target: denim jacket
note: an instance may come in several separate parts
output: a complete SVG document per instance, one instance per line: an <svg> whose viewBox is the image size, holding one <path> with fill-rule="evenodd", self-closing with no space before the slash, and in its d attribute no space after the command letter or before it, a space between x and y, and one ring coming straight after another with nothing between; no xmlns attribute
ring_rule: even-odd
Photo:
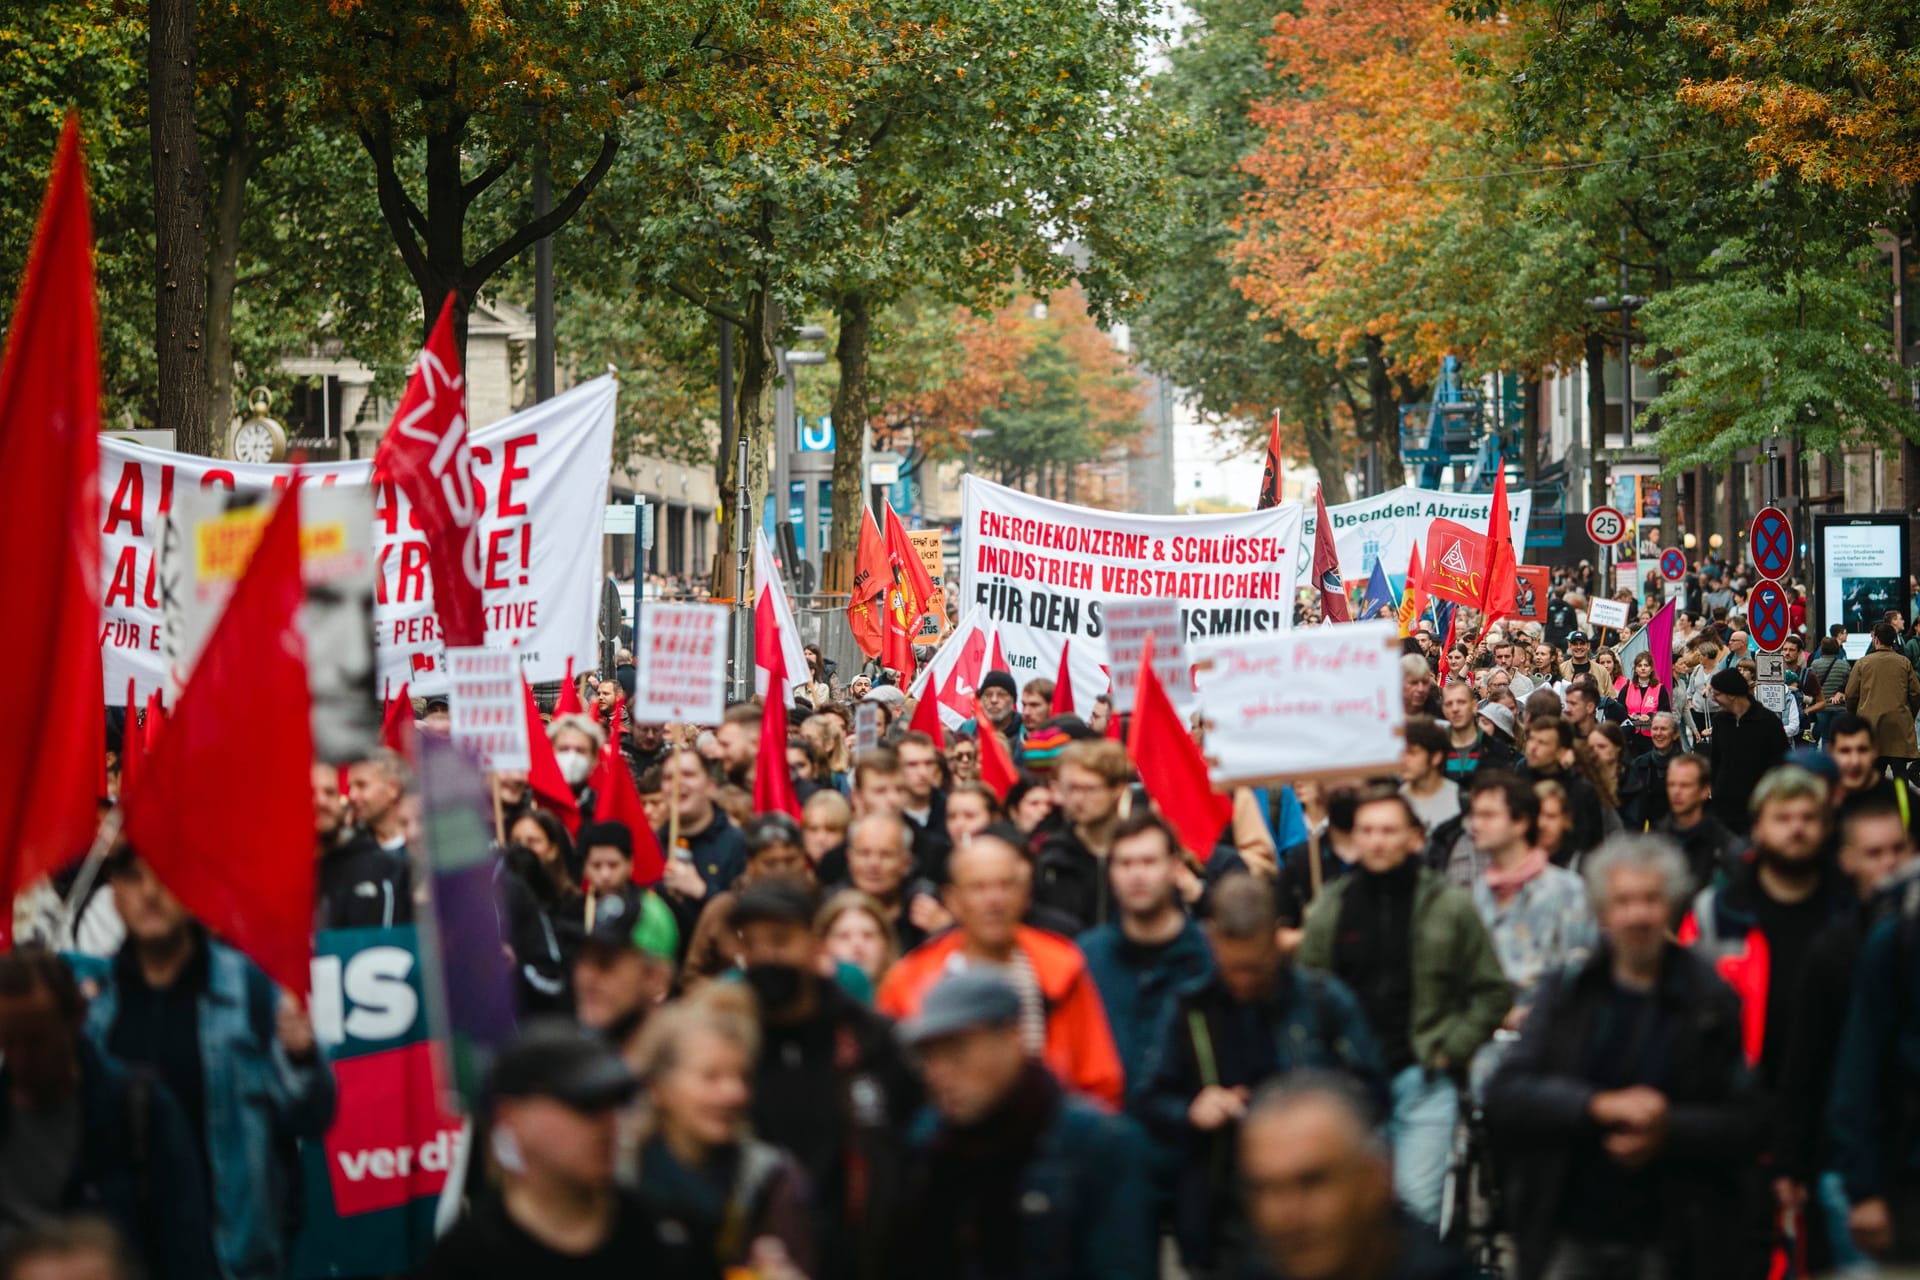
<svg viewBox="0 0 1920 1280"><path fill-rule="evenodd" d="M202 938L209 951L207 986L199 1001L198 1037L204 1083L206 1136L214 1220L214 1246L223 1280L276 1280L286 1272L292 1215L298 1208L298 1158L294 1138L320 1139L332 1122L336 1099L333 1075L318 1047L309 1062L293 1063L278 1041L274 1021L280 995L271 981L249 960L226 945ZM109 980L90 1004L87 1022L88 1035L104 1049L118 1013L118 993Z"/></svg>

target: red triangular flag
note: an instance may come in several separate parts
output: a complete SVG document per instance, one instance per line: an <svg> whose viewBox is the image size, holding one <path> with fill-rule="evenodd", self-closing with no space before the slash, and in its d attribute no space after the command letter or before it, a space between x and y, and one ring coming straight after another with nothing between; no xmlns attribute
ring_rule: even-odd
<svg viewBox="0 0 1920 1280"><path fill-rule="evenodd" d="M1115 707L1111 707L1109 713L1105 734L1106 739L1116 741L1124 741L1122 713Z"/></svg>
<svg viewBox="0 0 1920 1280"><path fill-rule="evenodd" d="M1070 668L1070 640L1064 642L1050 707L1050 713L1055 716L1074 713L1075 707Z"/></svg>
<svg viewBox="0 0 1920 1280"><path fill-rule="evenodd" d="M1314 585L1318 588L1323 620L1329 622L1347 622L1352 620L1344 581L1342 577L1330 519L1324 499L1323 489L1316 488L1316 527L1311 572Z"/></svg>
<svg viewBox="0 0 1920 1280"><path fill-rule="evenodd" d="M630 830L633 846L633 883L646 887L657 884L664 876L665 858L620 747L623 729L624 699L623 694L616 702L611 719L611 731L591 781L596 796L595 821L622 821Z"/></svg>
<svg viewBox="0 0 1920 1280"><path fill-rule="evenodd" d="M131 793L144 761L146 738L140 723L139 705L136 701L135 680L129 677L122 741L119 795L124 798Z"/></svg>
<svg viewBox="0 0 1920 1280"><path fill-rule="evenodd" d="M297 616L305 597L300 561L298 487L289 485L193 669L170 723L145 762L137 789L124 801L127 841L193 916L256 961L271 979L301 996L309 989L314 904L311 711L305 650ZM262 706L273 707L275 723L268 734L244 731ZM236 803L236 781L244 780L244 803Z"/></svg>
<svg viewBox="0 0 1920 1280"><path fill-rule="evenodd" d="M1266 452L1265 465L1257 508L1263 510L1279 505L1281 498L1282 464L1280 430L1280 412L1275 408Z"/></svg>
<svg viewBox="0 0 1920 1280"><path fill-rule="evenodd" d="M585 709L579 696L577 684L574 675L574 659L569 657L566 661L564 682L555 702L554 715L584 714Z"/></svg>
<svg viewBox="0 0 1920 1280"><path fill-rule="evenodd" d="M380 740L383 746L411 759L415 751L415 722L409 684L404 681L397 696L390 700L384 709Z"/></svg>
<svg viewBox="0 0 1920 1280"><path fill-rule="evenodd" d="M1208 861L1232 814L1231 798L1213 791L1206 762L1152 668L1152 639L1149 635L1135 692L1135 707L1126 750L1147 791L1163 817L1179 836L1183 846L1203 862Z"/></svg>
<svg viewBox="0 0 1920 1280"><path fill-rule="evenodd" d="M756 664L769 670L769 685L763 702L761 731L757 749L753 783L753 804L756 812L784 812L799 821L801 810L787 758L788 719L786 704L788 675L775 612L769 588L763 588L755 604L755 642Z"/></svg>
<svg viewBox="0 0 1920 1280"><path fill-rule="evenodd" d="M1512 537L1504 463L1497 468L1488 527L1488 571L1480 609L1482 616L1481 639L1485 638L1497 621L1513 614L1517 591L1517 563Z"/></svg>
<svg viewBox="0 0 1920 1280"><path fill-rule="evenodd" d="M863 508L863 523L859 539L847 616L854 640L863 654L870 659L881 655L883 637L883 612L892 577L885 543L881 536L870 508Z"/></svg>
<svg viewBox="0 0 1920 1280"><path fill-rule="evenodd" d="M975 703L974 715L979 751L979 780L990 788L1003 803L1011 789L1019 780L1019 773L1012 760L1010 752L998 730Z"/></svg>
<svg viewBox="0 0 1920 1280"><path fill-rule="evenodd" d="M77 121L69 115L58 150L0 365L0 550L8 565L9 626L0 734L0 903L10 903L18 890L88 849L98 825L98 777L105 748L100 644L99 377L91 230ZM0 938L10 935L10 912L0 912Z"/></svg>
<svg viewBox="0 0 1920 1280"><path fill-rule="evenodd" d="M987 636L977 626L967 633L945 684L939 691L938 700L963 718L972 714L978 683L984 672L984 663L987 651Z"/></svg>
<svg viewBox="0 0 1920 1280"><path fill-rule="evenodd" d="M1451 677L1450 664L1450 656L1456 641L1457 623L1460 610L1457 605L1449 611L1448 628L1438 654L1438 675L1443 684Z"/></svg>
<svg viewBox="0 0 1920 1280"><path fill-rule="evenodd" d="M991 637L989 653L986 664L981 673L982 678L988 671L1010 671L1002 650L998 625L996 621Z"/></svg>
<svg viewBox="0 0 1920 1280"><path fill-rule="evenodd" d="M373 467L378 480L392 480L407 497L413 517L425 538L435 613L448 647L477 647L485 641L485 623L478 524L481 512L467 430L467 398L453 318L459 295L449 291L387 431L377 449Z"/></svg>
<svg viewBox="0 0 1920 1280"><path fill-rule="evenodd" d="M917 701L908 725L909 730L926 733L933 739L936 748L944 751L945 745L944 731L939 711L939 700L930 686L925 690Z"/></svg>
<svg viewBox="0 0 1920 1280"><path fill-rule="evenodd" d="M530 762L528 785L540 807L553 812L563 823L570 835L578 832L581 816L576 799L560 770L552 744L540 719L536 700L522 673Z"/></svg>
<svg viewBox="0 0 1920 1280"><path fill-rule="evenodd" d="M142 727L143 741L143 748L146 755L152 756L166 722L166 716L161 700L160 692L157 688L148 698Z"/></svg>

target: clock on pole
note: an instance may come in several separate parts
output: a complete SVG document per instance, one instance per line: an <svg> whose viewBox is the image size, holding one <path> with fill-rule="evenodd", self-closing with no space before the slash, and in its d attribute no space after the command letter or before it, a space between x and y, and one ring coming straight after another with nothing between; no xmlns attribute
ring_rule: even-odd
<svg viewBox="0 0 1920 1280"><path fill-rule="evenodd" d="M287 452L287 438L284 426L268 416L272 395L266 387L255 387L249 395L247 416L233 425L229 432L227 454L234 461L259 464L279 463L284 460Z"/></svg>

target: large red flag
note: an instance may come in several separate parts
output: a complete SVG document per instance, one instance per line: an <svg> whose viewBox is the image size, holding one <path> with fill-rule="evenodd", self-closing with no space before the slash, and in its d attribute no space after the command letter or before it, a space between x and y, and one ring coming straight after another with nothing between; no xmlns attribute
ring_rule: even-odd
<svg viewBox="0 0 1920 1280"><path fill-rule="evenodd" d="M398 695L389 701L384 709L380 739L383 746L411 759L415 751L415 724L409 684L404 681Z"/></svg>
<svg viewBox="0 0 1920 1280"><path fill-rule="evenodd" d="M1282 462L1280 433L1280 414L1277 407L1274 411L1266 453L1262 484L1256 509L1266 509L1279 505L1281 498Z"/></svg>
<svg viewBox="0 0 1920 1280"><path fill-rule="evenodd" d="M930 578L898 517L889 506L886 510L885 543L891 574L892 588L886 598L881 660L883 665L900 672L902 687L910 682L916 666L912 648L921 618L926 614L933 590Z"/></svg>
<svg viewBox="0 0 1920 1280"><path fill-rule="evenodd" d="M965 717L973 713L978 684L986 669L984 665L987 658L987 636L976 626L968 632L961 644L959 655L949 673L947 681L938 691L938 700L960 716Z"/></svg>
<svg viewBox="0 0 1920 1280"><path fill-rule="evenodd" d="M932 738L937 749L945 750L945 735L939 711L939 698L930 683L918 699L908 725L909 730L926 733Z"/></svg>
<svg viewBox="0 0 1920 1280"><path fill-rule="evenodd" d="M146 760L137 787L123 802L128 843L194 917L253 959L274 980L300 996L308 992L314 901L310 707L305 648L297 617L305 596L300 563L298 487L289 485L194 667L174 714ZM262 706L275 709L271 732L250 730Z"/></svg>
<svg viewBox="0 0 1920 1280"><path fill-rule="evenodd" d="M611 732L589 783L596 795L595 821L619 821L627 826L632 836L633 854L632 883L650 887L663 879L665 858L620 747L623 732L624 694L616 700L611 719Z"/></svg>
<svg viewBox="0 0 1920 1280"><path fill-rule="evenodd" d="M560 770L552 744L539 717L537 703L523 673L522 678L530 760L529 788L541 808L551 811L560 819L570 835L577 833L582 819L575 796Z"/></svg>
<svg viewBox="0 0 1920 1280"><path fill-rule="evenodd" d="M1050 713L1054 715L1073 714L1075 710L1074 695L1071 682L1070 663L1070 640L1063 642L1063 647L1050 706Z"/></svg>
<svg viewBox="0 0 1920 1280"><path fill-rule="evenodd" d="M1313 581L1319 592L1323 620L1330 622L1347 622L1352 620L1344 581L1342 577L1331 522L1325 502L1323 489L1316 488L1316 526L1311 570Z"/></svg>
<svg viewBox="0 0 1920 1280"><path fill-rule="evenodd" d="M579 695L577 682L574 675L574 659L570 657L566 659L564 684L557 696L553 715L558 716L572 714L584 714L585 710Z"/></svg>
<svg viewBox="0 0 1920 1280"><path fill-rule="evenodd" d="M90 222L77 122L69 116L58 150L0 365L0 555L8 566L4 693L0 695L0 937L10 933L10 904L17 890L89 848L97 825L98 777L105 748L100 643L100 532L98 486L99 375Z"/></svg>
<svg viewBox="0 0 1920 1280"><path fill-rule="evenodd" d="M392 479L404 493L425 536L436 610L446 646L472 647L482 645L485 635L479 519L481 506L467 434L466 391L454 334L455 294L449 293L374 461L376 475Z"/></svg>
<svg viewBox="0 0 1920 1280"><path fill-rule="evenodd" d="M1513 544L1504 465L1497 469L1488 526L1488 570L1480 610L1482 617L1481 638L1485 637L1497 621L1514 614L1518 582L1517 561Z"/></svg>
<svg viewBox="0 0 1920 1280"><path fill-rule="evenodd" d="M1208 861L1233 812L1231 798L1213 791L1206 762L1152 668L1152 641L1149 635L1141 665L1127 745L1128 754L1162 817L1176 831L1184 847L1203 862Z"/></svg>
<svg viewBox="0 0 1920 1280"><path fill-rule="evenodd" d="M756 664L768 669L769 681L762 708L761 732L757 748L753 787L753 804L756 812L784 812L799 821L801 809L787 759L788 721L786 702L789 680L771 588L763 588L755 606L755 640Z"/></svg>
<svg viewBox="0 0 1920 1280"><path fill-rule="evenodd" d="M886 547L870 508L864 508L848 609L848 620L856 644L868 658L881 656L883 637L883 612L886 607L892 576Z"/></svg>

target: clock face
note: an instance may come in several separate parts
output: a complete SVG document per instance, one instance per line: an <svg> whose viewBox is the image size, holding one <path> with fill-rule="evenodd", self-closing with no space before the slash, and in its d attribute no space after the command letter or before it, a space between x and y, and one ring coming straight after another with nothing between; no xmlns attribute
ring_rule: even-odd
<svg viewBox="0 0 1920 1280"><path fill-rule="evenodd" d="M273 461L276 443L271 429L257 421L243 424L236 429L233 438L233 453L236 461L265 464Z"/></svg>

